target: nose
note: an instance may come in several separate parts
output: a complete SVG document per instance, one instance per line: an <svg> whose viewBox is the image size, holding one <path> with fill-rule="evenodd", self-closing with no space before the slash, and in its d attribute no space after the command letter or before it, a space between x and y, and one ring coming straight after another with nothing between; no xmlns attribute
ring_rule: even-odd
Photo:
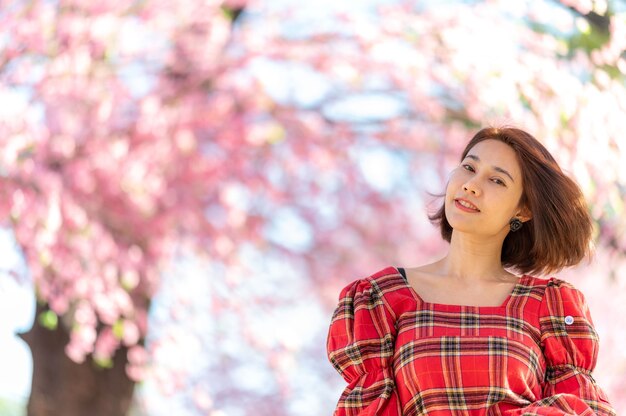
<svg viewBox="0 0 626 416"><path fill-rule="evenodd" d="M463 186L463 190L468 193L471 193L475 195L479 195L479 189L475 182L472 180L466 182Z"/></svg>

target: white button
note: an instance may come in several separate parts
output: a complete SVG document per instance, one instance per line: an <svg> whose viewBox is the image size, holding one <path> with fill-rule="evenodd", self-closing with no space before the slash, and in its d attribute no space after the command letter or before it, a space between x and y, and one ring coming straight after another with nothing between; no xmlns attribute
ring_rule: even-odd
<svg viewBox="0 0 626 416"><path fill-rule="evenodd" d="M566 316L565 319L565 324L570 325L572 325L574 322L574 318L571 316Z"/></svg>

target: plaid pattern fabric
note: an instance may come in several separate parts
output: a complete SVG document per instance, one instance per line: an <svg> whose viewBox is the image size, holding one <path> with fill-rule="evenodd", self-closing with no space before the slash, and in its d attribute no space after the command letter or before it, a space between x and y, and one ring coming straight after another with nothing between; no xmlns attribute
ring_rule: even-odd
<svg viewBox="0 0 626 416"><path fill-rule="evenodd" d="M388 267L368 277L352 282L341 290L338 304L333 314L327 340L327 351L330 362L348 384L340 397L333 416L461 415L465 416L578 415L616 415L604 392L596 384L591 373L597 361L598 339L583 295L569 283L553 278L549 280L523 276L505 302L499 307L479 307L425 303L396 268Z"/></svg>

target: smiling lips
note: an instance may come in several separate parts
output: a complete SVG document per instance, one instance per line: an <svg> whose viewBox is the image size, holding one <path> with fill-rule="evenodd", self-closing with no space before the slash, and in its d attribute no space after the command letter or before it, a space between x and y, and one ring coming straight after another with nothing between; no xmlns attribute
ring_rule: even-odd
<svg viewBox="0 0 626 416"><path fill-rule="evenodd" d="M480 211L475 205L468 201L464 199L458 198L460 199L455 199L455 205L460 209L467 212L480 212Z"/></svg>

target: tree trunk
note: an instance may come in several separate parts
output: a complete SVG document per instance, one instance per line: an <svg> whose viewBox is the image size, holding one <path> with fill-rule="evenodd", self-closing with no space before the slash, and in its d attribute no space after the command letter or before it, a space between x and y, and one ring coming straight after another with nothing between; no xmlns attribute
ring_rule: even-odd
<svg viewBox="0 0 626 416"><path fill-rule="evenodd" d="M113 359L114 366L109 369L98 368L89 357L81 364L76 364L66 356L64 349L69 340L69 334L60 322L56 330L47 330L35 320L32 329L21 336L29 346L33 357L32 389L27 408L27 416L126 416L132 400L134 384L126 375L125 368L127 361L126 348L120 348ZM37 317L44 308L37 306Z"/></svg>

